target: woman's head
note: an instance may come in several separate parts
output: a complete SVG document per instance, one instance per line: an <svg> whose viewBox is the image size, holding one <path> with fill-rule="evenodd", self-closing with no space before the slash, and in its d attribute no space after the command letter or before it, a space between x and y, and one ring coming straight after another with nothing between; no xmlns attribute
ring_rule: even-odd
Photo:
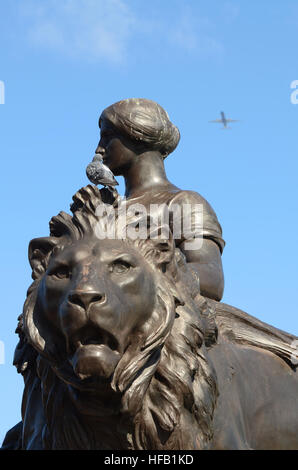
<svg viewBox="0 0 298 470"><path fill-rule="evenodd" d="M165 158L176 148L180 139L180 134L178 128L169 120L169 116L163 108L155 102L147 99L141 99L133 98L120 101L110 106L103 111L99 119L99 125L101 128L103 123L110 125L118 132L126 138L134 143L138 143L149 150L154 150L159 151L162 157Z"/></svg>

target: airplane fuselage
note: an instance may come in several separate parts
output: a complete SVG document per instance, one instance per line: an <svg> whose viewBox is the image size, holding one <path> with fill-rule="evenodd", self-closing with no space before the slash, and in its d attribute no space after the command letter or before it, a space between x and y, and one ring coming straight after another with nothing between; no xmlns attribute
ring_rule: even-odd
<svg viewBox="0 0 298 470"><path fill-rule="evenodd" d="M221 116L222 122L225 128L226 126L227 128L227 122L224 112L221 111L220 115L221 113Z"/></svg>

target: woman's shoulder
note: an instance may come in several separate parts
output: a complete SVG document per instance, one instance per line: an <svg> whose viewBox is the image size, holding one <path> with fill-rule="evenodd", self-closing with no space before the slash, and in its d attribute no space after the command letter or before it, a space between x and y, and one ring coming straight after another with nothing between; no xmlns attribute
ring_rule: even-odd
<svg viewBox="0 0 298 470"><path fill-rule="evenodd" d="M203 206L203 211L215 215L215 213L212 207L204 197L200 194L192 190L178 190L174 192L173 193L170 202L171 205L176 203L177 204L202 204Z"/></svg>
<svg viewBox="0 0 298 470"><path fill-rule="evenodd" d="M169 206L170 211L175 204L183 207L185 205L190 205L191 214L195 214L198 209L198 205L201 205L202 209L203 219L203 234L204 238L208 238L213 240L217 243L222 253L225 243L222 237L222 228L218 220L216 213L208 202L203 196L198 193L194 191L188 190L179 190L171 199Z"/></svg>

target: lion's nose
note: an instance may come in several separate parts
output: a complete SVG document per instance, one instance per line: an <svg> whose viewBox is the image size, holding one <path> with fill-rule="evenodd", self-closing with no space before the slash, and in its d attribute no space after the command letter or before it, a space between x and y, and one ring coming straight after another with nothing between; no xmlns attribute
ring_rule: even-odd
<svg viewBox="0 0 298 470"><path fill-rule="evenodd" d="M99 302L103 302L105 299L105 295L97 292L93 292L87 291L88 292L81 291L77 291L72 293L68 296L68 300L72 303L76 305L78 305L82 307L87 311L91 304Z"/></svg>

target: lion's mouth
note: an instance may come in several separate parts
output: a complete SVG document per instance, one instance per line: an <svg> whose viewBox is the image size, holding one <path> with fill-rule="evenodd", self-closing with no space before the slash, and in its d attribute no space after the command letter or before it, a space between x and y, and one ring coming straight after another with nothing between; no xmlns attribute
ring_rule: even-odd
<svg viewBox="0 0 298 470"><path fill-rule="evenodd" d="M115 336L109 332L101 328L97 327L96 328L84 327L72 335L69 341L69 350L70 354L74 354L79 348L90 345L104 345L113 351L119 351L119 343Z"/></svg>
<svg viewBox="0 0 298 470"><path fill-rule="evenodd" d="M98 327L91 328L89 327L84 327L77 332L70 338L69 345L69 361L71 364L76 375L82 380L93 376L108 378L112 375L120 359L119 343L115 337L109 332Z"/></svg>

